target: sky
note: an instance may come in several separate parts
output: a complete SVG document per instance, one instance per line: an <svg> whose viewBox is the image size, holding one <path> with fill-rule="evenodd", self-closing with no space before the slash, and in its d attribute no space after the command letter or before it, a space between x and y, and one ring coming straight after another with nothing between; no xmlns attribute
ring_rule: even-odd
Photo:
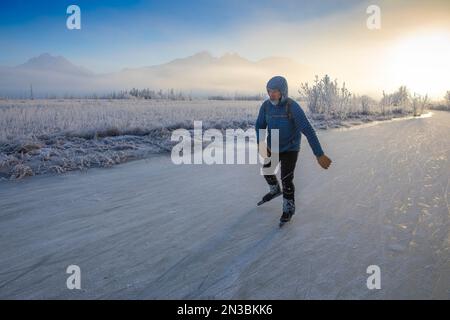
<svg viewBox="0 0 450 320"><path fill-rule="evenodd" d="M293 0L230 0L166 1L118 0L101 1L91 0L59 1L38 0L17 1L2 0L0 7L0 65L7 66L19 65L32 57L45 52L62 56L97 73L113 72L126 68L156 65L206 50L217 56L231 51L253 61L270 56L285 56L312 67L319 74L327 73L345 81L358 91L370 93L379 92L382 87L390 90L401 84L411 85L416 92L440 95L449 82L450 28L450 1L446 0L383 0L364 1L348 0L297 1ZM68 30L66 26L67 6L77 4L81 10L81 30ZM381 28L373 31L367 28L366 21L369 16L366 10L369 5L378 5L381 11Z"/></svg>
<svg viewBox="0 0 450 320"><path fill-rule="evenodd" d="M358 1L324 1L327 5L310 2L287 1L282 4L278 1L197 0L191 1L149 1L127 0L99 1L95 0L69 1L29 1L2 1L0 13L1 54L0 65L9 65L22 62L30 56L46 52L63 55L74 59L96 71L113 71L121 68L157 64L205 50L218 54L228 51L234 52L240 49L225 39L231 34L241 32L240 26L247 27L266 20L269 24L288 21L306 21L347 9ZM81 30L67 30L66 25L66 9L71 3L80 6L82 25ZM246 52L249 58L267 56L265 52Z"/></svg>

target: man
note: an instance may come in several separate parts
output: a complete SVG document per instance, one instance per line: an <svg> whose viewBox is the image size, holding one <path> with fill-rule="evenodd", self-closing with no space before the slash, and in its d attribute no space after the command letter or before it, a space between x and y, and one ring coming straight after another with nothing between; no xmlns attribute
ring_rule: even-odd
<svg viewBox="0 0 450 320"><path fill-rule="evenodd" d="M269 184L270 192L264 196L259 205L276 197L283 194L283 211L280 221L280 226L289 221L295 212L295 197L294 193L295 189L293 182L294 172L299 150L300 150L301 132L305 135L313 152L316 157L319 164L323 169L328 169L332 161L324 154L319 141L314 130L301 107L298 103L288 97L288 85L286 79L280 76L275 76L268 81L267 86L267 90L269 97L260 107L259 114L255 125L258 147L262 156L265 157L266 147L268 156L271 156L271 129L279 129L279 160L281 164L281 174L282 192L275 174L268 174L263 176ZM267 146L262 142L259 141L259 129L264 129L268 128L267 141ZM271 163L264 164L265 169L270 167Z"/></svg>

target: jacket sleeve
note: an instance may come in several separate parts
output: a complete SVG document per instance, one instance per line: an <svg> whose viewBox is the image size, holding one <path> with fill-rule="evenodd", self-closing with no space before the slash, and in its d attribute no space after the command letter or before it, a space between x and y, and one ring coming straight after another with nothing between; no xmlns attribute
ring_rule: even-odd
<svg viewBox="0 0 450 320"><path fill-rule="evenodd" d="M305 135L312 150L315 156L318 157L324 154L322 148L315 131L310 122L306 116L302 108L297 103L293 103L291 110L295 123L296 128L295 137L301 133Z"/></svg>
<svg viewBox="0 0 450 320"><path fill-rule="evenodd" d="M260 108L257 120L256 121L255 127L256 133L257 142L259 145L259 129L266 129L267 127L265 112L264 103L263 103Z"/></svg>

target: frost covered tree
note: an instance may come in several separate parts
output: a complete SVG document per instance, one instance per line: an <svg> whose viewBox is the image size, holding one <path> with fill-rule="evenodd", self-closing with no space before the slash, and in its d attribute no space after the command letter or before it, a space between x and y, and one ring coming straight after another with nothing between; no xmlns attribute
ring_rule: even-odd
<svg viewBox="0 0 450 320"><path fill-rule="evenodd" d="M345 87L345 82L340 86L337 80L332 81L328 75L326 75L320 79L316 75L314 82L311 86L307 83L301 83L301 88L299 91L300 95L307 101L308 108L311 113L316 113L330 115L337 115L342 118L346 116L349 110L349 106L352 98L352 93Z"/></svg>
<svg viewBox="0 0 450 320"><path fill-rule="evenodd" d="M375 106L377 106L378 102L374 99L366 95L362 95L361 97L355 97L356 103L353 103L354 106L359 107L359 110L356 110L356 112L360 111L359 112L364 115L367 115L371 113Z"/></svg>
<svg viewBox="0 0 450 320"><path fill-rule="evenodd" d="M406 86L401 86L398 90L390 94L386 94L383 90L383 96L380 102L381 114L391 113L400 113L408 109L410 104L410 94Z"/></svg>
<svg viewBox="0 0 450 320"><path fill-rule="evenodd" d="M445 100L446 106L450 108L450 90L448 91L447 91L444 98Z"/></svg>
<svg viewBox="0 0 450 320"><path fill-rule="evenodd" d="M422 96L416 93L414 93L414 95L412 98L412 104L413 112L414 116L418 116L422 114L426 106L428 105L429 101L428 95Z"/></svg>

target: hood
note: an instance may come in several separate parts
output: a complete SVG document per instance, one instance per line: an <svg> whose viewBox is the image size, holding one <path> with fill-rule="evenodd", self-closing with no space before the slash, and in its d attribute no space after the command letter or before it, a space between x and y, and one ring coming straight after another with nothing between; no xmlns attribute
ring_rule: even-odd
<svg viewBox="0 0 450 320"><path fill-rule="evenodd" d="M287 81L284 77L280 76L274 76L269 80L267 84L266 89L278 89L281 93L281 100L280 102L282 103L287 100L288 96L288 86Z"/></svg>

